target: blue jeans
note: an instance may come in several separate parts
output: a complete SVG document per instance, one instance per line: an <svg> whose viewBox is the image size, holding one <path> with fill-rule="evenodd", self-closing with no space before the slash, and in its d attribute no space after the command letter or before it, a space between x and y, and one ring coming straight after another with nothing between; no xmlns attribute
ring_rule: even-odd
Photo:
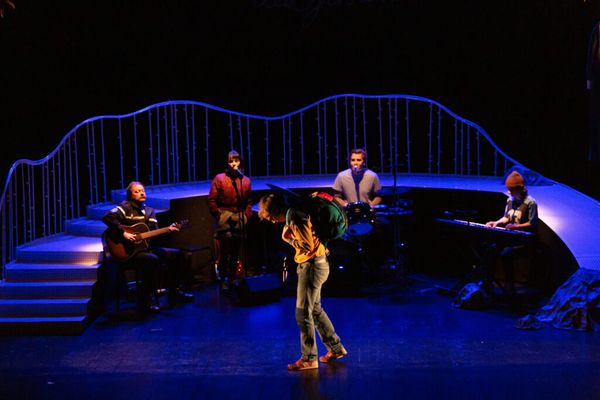
<svg viewBox="0 0 600 400"><path fill-rule="evenodd" d="M297 289L296 312L296 319L300 332L302 359L307 360L314 360L318 357L315 333L315 328L328 351L338 352L342 345L329 318L321 305L321 290L323 283L327 280L329 273L329 265L325 256L321 256L298 265L297 270L298 282Z"/></svg>

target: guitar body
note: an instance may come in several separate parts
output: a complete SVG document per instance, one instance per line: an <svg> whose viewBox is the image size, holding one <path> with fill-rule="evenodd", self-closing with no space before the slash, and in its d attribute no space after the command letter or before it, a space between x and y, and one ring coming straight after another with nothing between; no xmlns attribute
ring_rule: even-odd
<svg viewBox="0 0 600 400"><path fill-rule="evenodd" d="M114 261L120 262L124 262L128 260L138 253L149 249L149 245L147 239L153 237L161 235L169 232L173 229L178 230L189 226L189 221L184 220L173 224L169 227L152 230L144 223L139 223L129 226L124 226L125 231L136 235L136 241L131 241L127 240L122 236L121 232L116 232L109 229L105 230L103 234L103 239L106 249Z"/></svg>
<svg viewBox="0 0 600 400"><path fill-rule="evenodd" d="M138 223L131 226L124 227L125 232L136 234L140 239L133 242L125 239L123 237L119 232L114 233L107 229L104 233L103 236L108 251L114 261L121 262L125 262L141 251L147 251L149 247L147 239L141 238L143 233L151 231L145 223Z"/></svg>

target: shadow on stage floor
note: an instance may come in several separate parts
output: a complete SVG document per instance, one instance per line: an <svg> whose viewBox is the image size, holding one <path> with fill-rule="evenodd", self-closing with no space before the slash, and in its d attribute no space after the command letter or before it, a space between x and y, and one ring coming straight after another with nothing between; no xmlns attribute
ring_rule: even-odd
<svg viewBox="0 0 600 400"><path fill-rule="evenodd" d="M195 290L195 302L163 309L160 314L144 318L127 318L126 310L120 319L108 312L99 317L80 337L2 337L0 398L173 399L289 399L487 398L567 398L576 393L579 399L597 396L600 379L600 338L597 334L559 330L549 327L534 332L514 329L518 314L499 303L484 311L467 311L451 307L452 297L440 293L432 282L420 279L371 286L359 296L324 297L323 304L349 352L349 356L331 365L321 364L318 370L288 373L285 365L299 357L299 340L294 315L294 297L285 293L278 302L242 308L219 293L217 285Z"/></svg>

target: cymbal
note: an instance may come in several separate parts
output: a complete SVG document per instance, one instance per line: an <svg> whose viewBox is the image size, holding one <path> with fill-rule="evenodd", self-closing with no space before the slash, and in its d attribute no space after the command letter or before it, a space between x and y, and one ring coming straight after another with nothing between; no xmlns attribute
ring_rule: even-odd
<svg viewBox="0 0 600 400"><path fill-rule="evenodd" d="M276 192L283 195L288 196L294 199L301 198L300 194L286 188L284 188L277 186L273 184L267 183L266 185L270 188Z"/></svg>
<svg viewBox="0 0 600 400"><path fill-rule="evenodd" d="M404 187L396 187L396 191L394 194L394 187L392 186L383 186L377 193L378 195L383 196L390 196L395 194L398 195L404 193L410 192L410 188Z"/></svg>
<svg viewBox="0 0 600 400"><path fill-rule="evenodd" d="M386 211L378 212L376 213L377 217L382 216L399 216L410 215L414 212L411 210L396 208L391 208L390 211Z"/></svg>
<svg viewBox="0 0 600 400"><path fill-rule="evenodd" d="M377 211L378 210L382 210L382 211L388 208L389 206L386 204L381 203L379 204L373 205L370 207Z"/></svg>
<svg viewBox="0 0 600 400"><path fill-rule="evenodd" d="M401 207L390 207L387 209L391 212L401 212L410 211L407 208Z"/></svg>

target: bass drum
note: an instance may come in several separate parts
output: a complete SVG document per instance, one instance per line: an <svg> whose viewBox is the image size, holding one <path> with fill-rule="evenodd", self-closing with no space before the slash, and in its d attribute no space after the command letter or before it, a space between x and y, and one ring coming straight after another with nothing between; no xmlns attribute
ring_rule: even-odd
<svg viewBox="0 0 600 400"><path fill-rule="evenodd" d="M374 228L375 216L373 210L368 203L362 202L354 202L347 205L345 209L349 224L346 234L351 237L360 237L368 235L372 232Z"/></svg>

